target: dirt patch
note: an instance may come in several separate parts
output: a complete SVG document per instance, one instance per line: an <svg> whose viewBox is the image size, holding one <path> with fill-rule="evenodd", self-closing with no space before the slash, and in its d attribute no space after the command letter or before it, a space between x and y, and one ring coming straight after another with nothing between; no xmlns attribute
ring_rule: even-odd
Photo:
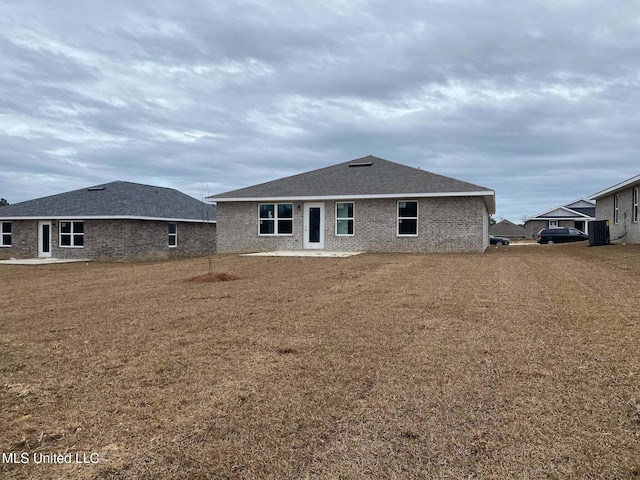
<svg viewBox="0 0 640 480"><path fill-rule="evenodd" d="M216 269L242 279L205 288L183 281L206 268L206 259L140 264L63 264L27 269L9 265L1 266L2 316L0 327L0 452L75 454L99 460L94 464L0 464L0 478L267 478L485 478L632 478L640 472L640 348L640 246L606 246L546 246L491 249L479 255L424 255L368 254L342 259L215 256Z"/></svg>
<svg viewBox="0 0 640 480"><path fill-rule="evenodd" d="M238 280L238 277L226 273L221 272L215 273L208 274L192 277L184 281L187 281L185 282L198 283L226 282L231 281Z"/></svg>

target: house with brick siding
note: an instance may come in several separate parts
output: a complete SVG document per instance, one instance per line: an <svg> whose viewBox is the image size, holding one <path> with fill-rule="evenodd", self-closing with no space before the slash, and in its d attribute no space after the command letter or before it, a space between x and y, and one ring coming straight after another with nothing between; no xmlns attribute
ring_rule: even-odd
<svg viewBox="0 0 640 480"><path fill-rule="evenodd" d="M88 259L104 261L140 261L188 257L204 255L215 250L216 207L207 204L174 189L120 181L108 183L0 207L0 257L5 258L24 258L47 257L63 259Z"/></svg>
<svg viewBox="0 0 640 480"><path fill-rule="evenodd" d="M611 242L640 243L640 223L639 214L640 186L640 175L637 175L599 192L589 197L596 202L596 220L608 220Z"/></svg>
<svg viewBox="0 0 640 480"><path fill-rule="evenodd" d="M595 220L595 214L596 208L595 203L587 199L583 198L574 201L567 204L558 206L534 216L526 218L524 226L526 231L527 238L535 239L540 230L546 228L574 228L589 234L589 222Z"/></svg>
<svg viewBox="0 0 640 480"><path fill-rule="evenodd" d="M211 196L205 200L217 203L217 253L244 253L264 251L293 250L414 252L483 252L489 244L489 215L495 212L495 192L487 188L372 156L369 156L253 186Z"/></svg>

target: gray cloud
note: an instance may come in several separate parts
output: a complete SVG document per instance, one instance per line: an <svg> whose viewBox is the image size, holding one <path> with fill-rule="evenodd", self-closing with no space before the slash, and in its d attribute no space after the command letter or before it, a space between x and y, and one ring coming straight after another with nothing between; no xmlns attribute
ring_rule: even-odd
<svg viewBox="0 0 640 480"><path fill-rule="evenodd" d="M618 2L615 8L601 2L422 1L296 2L120 1L29 1L4 3L0 17L0 196L14 202L115 179L146 182L175 187L195 196L213 194L371 154L496 189L498 216L515 220L590 194L638 173L640 34L640 6L630 1Z"/></svg>

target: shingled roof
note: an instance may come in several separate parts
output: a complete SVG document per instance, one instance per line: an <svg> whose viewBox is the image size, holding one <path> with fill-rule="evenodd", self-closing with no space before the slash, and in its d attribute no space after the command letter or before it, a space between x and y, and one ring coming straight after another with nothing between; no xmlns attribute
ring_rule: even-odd
<svg viewBox="0 0 640 480"><path fill-rule="evenodd" d="M491 235L498 236L514 238L526 238L526 231L524 227L517 225L506 219L504 219L491 226L489 230Z"/></svg>
<svg viewBox="0 0 640 480"><path fill-rule="evenodd" d="M0 207L0 219L45 219L62 218L67 219L80 218L84 219L103 218L151 219L181 221L201 221L216 222L216 206L206 204L175 189L121 181L115 181L108 183Z"/></svg>
<svg viewBox="0 0 640 480"><path fill-rule="evenodd" d="M205 200L220 202L241 201L339 199L420 197L459 196L483 196L491 214L495 211L495 194L493 190L480 186L386 160L373 156L368 156L362 158L241 189L210 196Z"/></svg>

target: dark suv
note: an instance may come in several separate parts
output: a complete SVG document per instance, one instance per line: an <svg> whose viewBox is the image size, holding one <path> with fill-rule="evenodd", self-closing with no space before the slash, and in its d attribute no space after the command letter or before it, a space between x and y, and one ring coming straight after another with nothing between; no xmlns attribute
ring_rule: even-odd
<svg viewBox="0 0 640 480"><path fill-rule="evenodd" d="M537 243L542 244L564 243L588 240L589 236L583 232L574 228L547 228L539 231L537 237Z"/></svg>

